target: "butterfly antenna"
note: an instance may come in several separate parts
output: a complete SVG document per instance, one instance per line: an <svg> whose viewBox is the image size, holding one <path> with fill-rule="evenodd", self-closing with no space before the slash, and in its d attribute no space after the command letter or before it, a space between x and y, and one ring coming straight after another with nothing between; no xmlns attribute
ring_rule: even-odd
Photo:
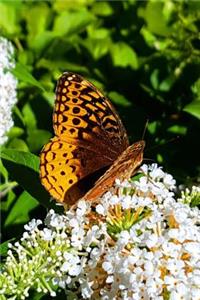
<svg viewBox="0 0 200 300"><path fill-rule="evenodd" d="M151 162L155 163L155 160L154 159L144 158L143 160L144 164L146 162Z"/></svg>
<svg viewBox="0 0 200 300"><path fill-rule="evenodd" d="M145 124L142 136L142 140L144 140L144 136L145 136L148 125L149 121L149 119L147 119Z"/></svg>

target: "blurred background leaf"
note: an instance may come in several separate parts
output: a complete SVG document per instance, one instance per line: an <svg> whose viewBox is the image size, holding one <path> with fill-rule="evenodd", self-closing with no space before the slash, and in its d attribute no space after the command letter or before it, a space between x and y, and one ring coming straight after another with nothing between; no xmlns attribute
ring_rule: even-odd
<svg viewBox="0 0 200 300"><path fill-rule="evenodd" d="M26 68L26 67L19 63L18 62L12 72L15 77L20 80L27 83L29 86L31 85L35 86L39 88L43 91L44 91L44 89L40 83L40 82L35 79L28 71Z"/></svg>
<svg viewBox="0 0 200 300"><path fill-rule="evenodd" d="M190 103L184 107L184 111L185 111L194 116L198 118L199 120L200 118L200 101L198 100L199 101L194 101Z"/></svg>

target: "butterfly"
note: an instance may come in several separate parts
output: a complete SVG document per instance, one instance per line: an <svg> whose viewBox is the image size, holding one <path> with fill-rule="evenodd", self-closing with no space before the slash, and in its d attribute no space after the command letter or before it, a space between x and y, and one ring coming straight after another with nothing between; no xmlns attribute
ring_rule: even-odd
<svg viewBox="0 0 200 300"><path fill-rule="evenodd" d="M93 201L100 197L113 186L116 178L123 180L132 176L136 171L142 162L145 143L143 140L137 142L129 146L128 136L120 118L111 102L91 83L78 74L66 72L58 79L56 90L56 98L53 116L53 125L55 136L43 148L40 155L40 178L42 184L50 194L54 198L59 202L69 205L76 203L78 199L83 198L89 201ZM92 187L87 191L89 182ZM95 183L96 178L100 178Z"/></svg>

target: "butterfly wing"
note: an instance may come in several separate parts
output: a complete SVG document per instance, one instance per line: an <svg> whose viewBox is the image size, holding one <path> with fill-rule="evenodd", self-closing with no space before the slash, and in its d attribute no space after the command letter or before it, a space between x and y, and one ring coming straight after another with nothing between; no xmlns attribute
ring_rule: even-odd
<svg viewBox="0 0 200 300"><path fill-rule="evenodd" d="M72 202L73 196L75 201L82 196L77 184L82 179L94 172L102 168L111 164L128 146L128 140L126 132L120 119L110 101L106 98L88 81L76 74L70 73L64 73L59 80L56 89L56 99L53 117L53 125L56 136L44 147L41 153L40 164L40 173L41 181L44 186L54 198L61 202Z"/></svg>
<svg viewBox="0 0 200 300"><path fill-rule="evenodd" d="M126 179L129 179L136 171L142 162L143 158L143 153L145 145L145 142L142 140L135 143L130 146L122 153L105 173L102 177L99 178L92 189L88 191L84 197L84 199L89 201L93 201L100 197L106 192L113 186L116 179L120 179L122 181Z"/></svg>
<svg viewBox="0 0 200 300"><path fill-rule="evenodd" d="M81 147L76 146L65 142L58 137L54 137L48 144L46 144L40 156L40 177L42 183L52 196L60 202L71 204L75 202L84 195L84 188L80 189L80 186L76 184L81 181L81 179L89 175L97 170L101 168L104 163L104 157L93 153L93 152Z"/></svg>
<svg viewBox="0 0 200 300"><path fill-rule="evenodd" d="M78 144L90 150L90 149L97 153L104 153L114 161L124 149L126 149L129 144L125 128L124 127L119 116L111 103L96 87L79 75L67 72L61 76L58 82L56 90L56 99L53 117L53 123L55 134L69 143Z"/></svg>

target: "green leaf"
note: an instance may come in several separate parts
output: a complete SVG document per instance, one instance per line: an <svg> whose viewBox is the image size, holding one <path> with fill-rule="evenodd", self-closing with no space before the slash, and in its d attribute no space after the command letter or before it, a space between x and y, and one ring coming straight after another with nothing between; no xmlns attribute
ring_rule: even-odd
<svg viewBox="0 0 200 300"><path fill-rule="evenodd" d="M52 31L48 30L48 27L52 20L52 15L53 13L48 4L43 2L39 2L38 5L33 6L31 10L27 5L26 10L24 10L24 18L26 19L27 23L28 34L27 38L30 48L34 49L37 54L40 54L42 50L43 50L48 47L48 46L53 40L57 35Z"/></svg>
<svg viewBox="0 0 200 300"><path fill-rule="evenodd" d="M140 177L141 178L145 176L141 173L139 174L134 175L136 176L131 177L131 181L135 182L133 181L139 181Z"/></svg>
<svg viewBox="0 0 200 300"><path fill-rule="evenodd" d="M86 48L87 48L94 59L97 60L104 56L104 55L108 53L109 49L109 45L111 44L110 38L101 39L97 39L92 38L88 39L83 43Z"/></svg>
<svg viewBox="0 0 200 300"><path fill-rule="evenodd" d="M46 30L46 31L43 32L39 34L38 33L36 37L30 41L30 47L34 49L37 52L41 52L42 50L46 50L48 47L54 40L54 39L59 35L51 31Z"/></svg>
<svg viewBox="0 0 200 300"><path fill-rule="evenodd" d="M10 140L8 144L8 148L16 149L21 151L28 152L29 150L29 149L26 143L23 139L15 138L11 140Z"/></svg>
<svg viewBox="0 0 200 300"><path fill-rule="evenodd" d="M25 66L19 63L17 63L15 67L12 71L13 75L17 77L20 80L29 84L33 86L35 86L39 88L43 91L45 91L44 87L43 87L39 81L37 81L27 69Z"/></svg>
<svg viewBox="0 0 200 300"><path fill-rule="evenodd" d="M96 28L95 24L90 24L92 25L89 25L87 29L88 37L91 38L95 39L96 40L103 40L109 37L110 37L111 33L108 29L104 28Z"/></svg>
<svg viewBox="0 0 200 300"><path fill-rule="evenodd" d="M15 7L15 5L12 5L8 2L4 1L4 3L0 2L0 10L1 14L0 21L0 26L1 30L2 28L9 34L13 34L18 31L17 20L17 11Z"/></svg>
<svg viewBox="0 0 200 300"><path fill-rule="evenodd" d="M2 198L4 197L5 201L2 201L1 206L1 210L2 214L4 213L8 214L8 210L9 211L11 206L12 206L16 199L16 196L12 189L17 183L15 182L8 182L7 185L8 189L10 185L11 189L7 192L5 196L2 197ZM2 189L1 192L1 194L5 192L5 188L4 190ZM3 184L3 187L7 186L5 185L7 184ZM3 227L3 222L2 225ZM1 187L2 188L2 185Z"/></svg>
<svg viewBox="0 0 200 300"><path fill-rule="evenodd" d="M121 94L117 92L113 91L111 91L108 95L109 99L113 100L111 101L118 105L126 107L131 106L131 102L130 102Z"/></svg>
<svg viewBox="0 0 200 300"><path fill-rule="evenodd" d="M86 10L84 9L83 9L79 11L63 11L60 15L55 18L55 21L53 31L57 33L59 36L76 34L83 30L94 20L94 16Z"/></svg>
<svg viewBox="0 0 200 300"><path fill-rule="evenodd" d="M30 300L41 300L39 299L45 300L45 296L46 297L48 296L44 294L46 293L41 293L43 292L40 293L36 291L32 290L30 294L31 298L30 296Z"/></svg>
<svg viewBox="0 0 200 300"><path fill-rule="evenodd" d="M55 102L55 93L51 92L45 92L44 91L43 96L46 101L50 106L51 107L53 107Z"/></svg>
<svg viewBox="0 0 200 300"><path fill-rule="evenodd" d="M46 28L51 19L50 13L50 9L46 2L41 2L36 5L37 6L32 6L32 8L30 10L28 6L26 6L26 10L24 10L24 16L27 22L27 27L29 34L28 38L29 40L33 39L39 34L45 31Z"/></svg>
<svg viewBox="0 0 200 300"><path fill-rule="evenodd" d="M16 104L13 109L13 111L15 122L21 129L22 126L23 128L25 124L24 121L23 116L21 111L17 106Z"/></svg>
<svg viewBox="0 0 200 300"><path fill-rule="evenodd" d="M24 133L24 129L21 128L16 126L13 126L8 133L9 134L7 134L10 139L13 138L19 137L20 136Z"/></svg>
<svg viewBox="0 0 200 300"><path fill-rule="evenodd" d="M15 239L16 238L11 238L13 239L10 239L6 241L1 244L0 245L0 256L4 256L4 258L7 254L7 252L9 248L8 249L8 244L14 241Z"/></svg>
<svg viewBox="0 0 200 300"><path fill-rule="evenodd" d="M183 110L187 112L197 118L200 119L200 101L198 100L196 100L194 101L189 104L185 106Z"/></svg>
<svg viewBox="0 0 200 300"><path fill-rule="evenodd" d="M40 182L38 171L39 171L39 158L31 153L19 151L11 149L4 149L1 153L1 157L4 165L8 171L10 176L22 186L25 191L26 191L34 198L47 208L52 208L58 211L62 210L61 207L56 206L54 202L50 202L50 197L46 190L42 186Z"/></svg>
<svg viewBox="0 0 200 300"><path fill-rule="evenodd" d="M191 87L192 92L194 95L195 102L196 100L200 101L200 77Z"/></svg>
<svg viewBox="0 0 200 300"><path fill-rule="evenodd" d="M154 69L150 77L150 81L154 89L158 89L159 83L159 69Z"/></svg>
<svg viewBox="0 0 200 300"><path fill-rule="evenodd" d="M156 68L157 69L154 69L150 77L150 80L152 85L155 90L159 90L163 92L168 92L172 87L176 79L174 75L167 76L164 80L160 81L162 80L158 77L162 77L160 75L160 70Z"/></svg>
<svg viewBox="0 0 200 300"><path fill-rule="evenodd" d="M158 125L156 121L152 122L150 122L149 121L148 126L147 129L148 127L148 131L151 135L155 135L157 128Z"/></svg>
<svg viewBox="0 0 200 300"><path fill-rule="evenodd" d="M73 1L54 0L53 2L52 0L53 5L53 9L59 13L68 10L78 10L82 7L93 4L94 0L76 0L75 6Z"/></svg>
<svg viewBox="0 0 200 300"><path fill-rule="evenodd" d="M160 91L167 92L171 89L174 83L176 78L175 77L173 74L167 77L160 83L159 88Z"/></svg>
<svg viewBox="0 0 200 300"><path fill-rule="evenodd" d="M40 150L43 146L44 144L48 142L51 137L51 133L49 131L38 129L33 129L28 132L28 136L27 141L31 151L34 152Z"/></svg>
<svg viewBox="0 0 200 300"><path fill-rule="evenodd" d="M147 28L148 28L150 32L154 33L159 35L166 36L171 33L171 28L167 26L167 22L163 13L163 2L159 1L149 1L145 7L144 6L140 6L138 10L138 16L144 18L147 24Z"/></svg>
<svg viewBox="0 0 200 300"><path fill-rule="evenodd" d="M119 67L125 67L129 66L133 68L133 69L137 69L138 67L138 60L137 55L133 49L130 46L123 42L119 42L117 43L112 45L110 49L111 53L111 55L114 66Z"/></svg>
<svg viewBox="0 0 200 300"><path fill-rule="evenodd" d="M38 201L25 191L19 196L19 197L14 205L9 212L9 214L5 222L5 226L16 224L21 224L25 223L30 219L29 217L29 213L30 211L38 206ZM22 208L23 206L23 210Z"/></svg>
<svg viewBox="0 0 200 300"><path fill-rule="evenodd" d="M62 60L48 60L44 58L41 58L37 63L37 67L40 68L46 68L52 72L59 68L60 69L69 70L74 72L83 73L87 73L87 69L86 66L78 64L73 63L68 61Z"/></svg>
<svg viewBox="0 0 200 300"><path fill-rule="evenodd" d="M36 128L37 124L37 122L36 118L35 113L34 113L30 103L26 103L23 108L22 110L24 122L29 130L32 129Z"/></svg>
<svg viewBox="0 0 200 300"><path fill-rule="evenodd" d="M102 1L100 2L95 2L93 6L92 7L92 11L95 15L104 16L108 16L112 15L113 11L113 9L110 3L108 2Z"/></svg>
<svg viewBox="0 0 200 300"><path fill-rule="evenodd" d="M170 127L166 130L169 132L180 135L185 135L187 132L187 128L186 126L174 125Z"/></svg>
<svg viewBox="0 0 200 300"><path fill-rule="evenodd" d="M148 46L149 45L151 47L155 46L155 44L157 40L157 39L147 28L143 26L140 32L144 38Z"/></svg>
<svg viewBox="0 0 200 300"><path fill-rule="evenodd" d="M3 166L2 161L0 158L0 168L1 182L2 184L2 175L5 181L8 181L8 173L5 167ZM1 149L0 149L1 152L3 150Z"/></svg>

